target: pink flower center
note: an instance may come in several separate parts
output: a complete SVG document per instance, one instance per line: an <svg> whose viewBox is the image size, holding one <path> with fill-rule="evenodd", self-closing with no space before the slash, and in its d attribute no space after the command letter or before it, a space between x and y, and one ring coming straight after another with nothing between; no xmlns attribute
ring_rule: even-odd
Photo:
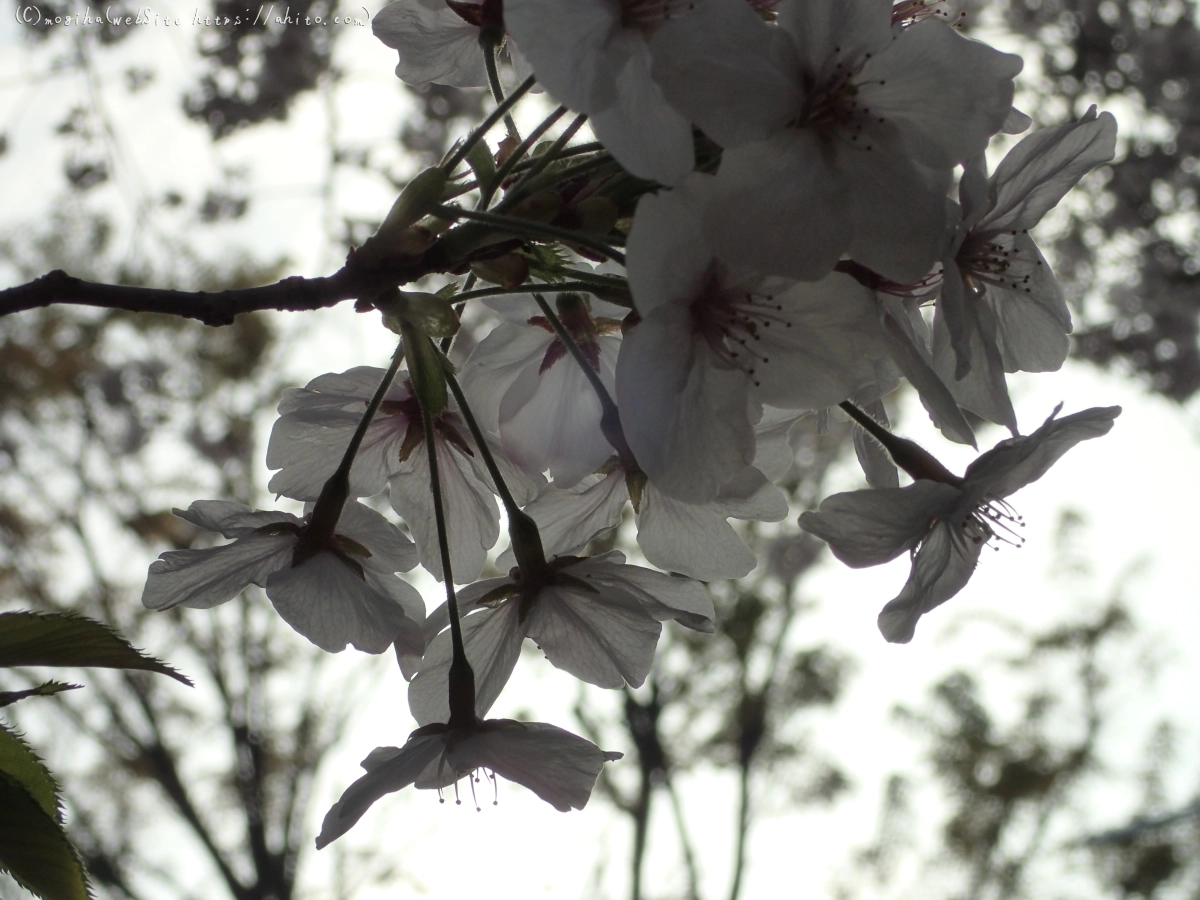
<svg viewBox="0 0 1200 900"><path fill-rule="evenodd" d="M764 335L771 327L789 329L794 325L782 315L783 305L777 302L774 295L753 290L758 283L726 284L724 268L713 262L705 274L700 289L690 305L695 333L701 335L725 363L744 372L759 386L760 382L755 377L757 371L771 361L760 347Z"/></svg>
<svg viewBox="0 0 1200 900"><path fill-rule="evenodd" d="M1014 231L984 236L968 235L956 257L966 283L978 294L989 284L1005 289L1030 293L1032 273L1035 268L1044 264L1035 254L1023 253L1014 240L1020 232Z"/></svg>
<svg viewBox="0 0 1200 900"><path fill-rule="evenodd" d="M1017 531L1025 526L1024 518L1018 514L1012 506L1002 499L986 501L975 508L961 523L964 534L972 543L988 545L992 540L1018 548L1024 545L1026 539ZM993 550L1000 550L999 546L992 545Z"/></svg>
<svg viewBox="0 0 1200 900"><path fill-rule="evenodd" d="M873 54L865 51L858 59L842 59L842 47L834 47L834 66L820 77L805 74L806 96L803 111L792 123L793 127L812 128L829 138L838 137L861 149L869 151L874 148L868 132L871 127L884 124L885 119L873 114L859 99L859 83L856 79Z"/></svg>
<svg viewBox="0 0 1200 900"><path fill-rule="evenodd" d="M626 28L637 29L649 35L665 22L693 10L695 6L695 0L620 0L621 25Z"/></svg>

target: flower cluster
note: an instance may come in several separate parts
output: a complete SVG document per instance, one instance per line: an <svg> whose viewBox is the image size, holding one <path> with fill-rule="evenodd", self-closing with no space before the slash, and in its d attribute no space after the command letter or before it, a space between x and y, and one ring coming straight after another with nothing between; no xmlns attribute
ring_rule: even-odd
<svg viewBox="0 0 1200 900"><path fill-rule="evenodd" d="M414 180L358 258L376 266L442 260L429 271L471 273L431 294L405 294L399 278L359 302L401 335L407 370L358 367L285 393L267 452L271 491L309 504L305 519L209 500L179 515L234 542L217 548L169 552L152 565L144 599L149 607L212 606L257 583L292 627L324 649L396 650L418 726L403 748L379 748L324 821L319 846L340 836L383 794L409 785L440 790L481 769L522 783L559 809L582 808L603 763L619 757L551 725L482 719L503 690L529 637L554 666L600 688L638 687L649 676L664 622L711 632L717 615L703 581L744 576L758 561L730 520L784 521L790 501L778 484L793 461L787 433L803 415L839 406L863 427L855 439L871 488L832 496L798 520L852 567L872 565L912 552L911 578L878 619L887 641L910 641L918 618L964 588L984 545L1015 525L1004 498L1040 476L1075 443L1107 433L1119 409L1093 409L1056 419L1021 437L1005 375L1058 369L1067 355L1071 313L1030 231L1088 171L1114 157L1117 127L1107 112L1038 130L1016 143L989 178L985 152L996 135L1021 133L1031 121L1011 106L1022 59L963 36L928 2L869 0L396 0L374 18L375 35L401 55L396 75L409 82L491 87L501 107L438 166ZM921 448L887 431L884 399L907 380L947 439L975 445L969 412L1013 433L956 477ZM450 304L484 301L501 317L458 371L432 339L449 340L458 324ZM560 107L522 141L514 124L494 155L485 134L536 81ZM630 507L643 557L664 572L629 564L621 551L586 556L592 540L620 526ZM400 574L420 562L445 588L447 601L430 613ZM497 560L504 575L482 579L505 513L511 544ZM413 541L362 501L384 493ZM497 63L505 53L522 85L506 98ZM568 109L581 115L554 141L538 141ZM570 146L585 117L599 144ZM896 466L914 480L901 488Z"/></svg>

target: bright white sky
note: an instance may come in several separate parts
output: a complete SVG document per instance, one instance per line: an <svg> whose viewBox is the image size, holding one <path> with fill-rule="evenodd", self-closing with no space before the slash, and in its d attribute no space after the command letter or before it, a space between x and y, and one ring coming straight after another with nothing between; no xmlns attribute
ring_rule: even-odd
<svg viewBox="0 0 1200 900"><path fill-rule="evenodd" d="M1127 600L1143 632L1113 677L1112 705L1120 724L1108 744L1113 775L1136 772L1147 731L1161 715L1193 722L1200 661L1191 650L1200 628L1193 512L1200 508L1200 455L1194 414L1145 394L1133 382L1072 363L1058 374L1014 380L1016 406L1023 430L1032 431L1061 399L1067 412L1116 403L1126 408L1110 436L1078 446L1046 478L1017 495L1014 503L1027 520L1025 549L987 553L971 585L946 607L923 620L913 645L886 646L874 627L876 612L904 583L907 561L853 573L829 559L805 589L820 604L796 638L807 645L827 638L855 653L860 667L838 714L814 736L857 780L852 796L829 812L793 813L769 782L756 787L771 809L754 829L745 897L824 893L848 868L848 850L872 839L883 777L893 770L922 771L913 737L892 725L888 712L896 702L919 703L928 685L958 666L971 668L1015 645L985 614L1004 616L1034 627L1098 605L1136 562L1147 564L1128 584ZM52 133L69 107L97 95L115 133L117 179L95 192L97 201L130 217L140 200L177 188L194 201L228 168L246 167L254 204L246 219L202 236L207 252L290 257L295 274L327 274L340 262L325 241L325 137L332 123L321 96L304 97L287 123L263 126L214 146L203 129L178 115L179 94L195 73L193 9L176 4L151 11L183 18L182 26L140 25L118 53L96 55L91 88L79 74L49 75L50 57L25 47L12 18L0 18L0 127L9 140L0 168L5 186L0 229L31 221L60 183L61 144ZM407 791L386 800L334 848L305 860L307 884L327 885L326 874L341 850L381 842L393 849L413 892L442 896L624 896L629 828L600 804L582 813L559 814L517 786L500 784L500 806L492 809L490 787L483 786L484 812L439 805L432 794ZM350 26L338 46L338 63L347 73L334 98L338 133L344 144L389 146L405 100L392 72L396 57L365 29ZM313 835L326 807L358 773L357 761L376 745L401 743L412 726L395 666L347 655L345 665L374 665L382 680L375 699L319 784L313 808ZM284 363L298 382L357 364L381 365L392 338L346 308L317 313L320 344L298 339ZM733 786L704 771L680 783L708 897L725 893L732 854ZM532 657L525 660L494 714L532 707L539 718L569 726L572 680ZM1094 567L1090 592L1064 579L1055 580L1054 530L1064 505L1083 513L1087 554ZM650 892L682 894L684 883L664 799L659 804L647 877ZM394 197L365 176L341 175L334 184L334 213L382 216ZM1085 830L1117 825L1137 798L1113 790L1054 835L1051 846ZM961 471L972 455L940 439L910 402L901 416L904 430ZM134 63L156 69L156 80L136 95L124 90L122 70ZM152 233L125 232L131 254L156 252ZM1152 689L1133 668L1144 657L1162 665ZM1200 732L1181 734L1184 758L1196 758ZM834 487L861 487L858 473L847 465ZM899 893L920 894L912 871L894 886ZM929 833L916 839L932 844L937 814L920 817ZM1180 801L1196 788L1187 782L1168 786ZM436 603L436 588L428 583L426 601ZM981 447L1003 436L985 432ZM12 273L0 270L0 284L12 282Z"/></svg>

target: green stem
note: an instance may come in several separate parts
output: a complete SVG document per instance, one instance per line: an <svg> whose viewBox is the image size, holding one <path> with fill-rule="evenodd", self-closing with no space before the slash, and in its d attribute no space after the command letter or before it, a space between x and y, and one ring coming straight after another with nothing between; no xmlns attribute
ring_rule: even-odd
<svg viewBox="0 0 1200 900"><path fill-rule="evenodd" d="M560 160L577 156L600 152L606 149L598 142L590 142L565 149L559 155ZM448 187L444 199L450 199L480 188L479 182L471 180L463 182L452 187ZM524 172L537 163L540 157L528 158L516 164L510 174ZM613 162L612 157L605 153L602 162L607 163ZM569 172L574 170L563 170Z"/></svg>
<svg viewBox="0 0 1200 900"><path fill-rule="evenodd" d="M496 123L505 116L521 97L531 89L535 82L535 78L531 75L520 85L478 126L474 129L450 155L443 167L447 173L452 172L466 157L475 144L479 142Z"/></svg>
<svg viewBox="0 0 1200 900"><path fill-rule="evenodd" d="M455 376L452 364L443 356L442 362L447 384L456 401L482 457L506 512L510 539L513 551L527 585L536 584L547 576L548 569L537 525L533 518L519 508L500 472L484 435Z"/></svg>
<svg viewBox="0 0 1200 900"><path fill-rule="evenodd" d="M439 217L453 221L463 219L490 225L499 230L540 240L575 244L589 248L624 265L625 257L623 253L610 246L605 242L579 232L563 229L529 220L518 219L490 212L464 209L456 206L438 205L430 210Z"/></svg>
<svg viewBox="0 0 1200 900"><path fill-rule="evenodd" d="M434 505L435 518L451 633L452 653L449 682L450 725L467 724L475 719L475 690L473 673L466 657L452 569L436 448L435 429L433 418L426 406L420 404Z"/></svg>
<svg viewBox="0 0 1200 900"><path fill-rule="evenodd" d="M529 294L531 286L527 284L520 287L514 288L495 287L463 292L454 296L455 302L494 296ZM536 285L538 291L546 293L577 292L592 292L602 287L591 281L570 281L564 282L541 284ZM627 286L623 283L612 290L628 290Z"/></svg>
<svg viewBox="0 0 1200 900"><path fill-rule="evenodd" d="M627 472L640 471L635 458L625 439L618 408L601 379L559 317L540 293L533 293L534 299L566 348L585 375L597 396L602 407L601 431L616 452Z"/></svg>
<svg viewBox="0 0 1200 900"><path fill-rule="evenodd" d="M511 175L517 165L536 143L538 139L566 113L566 107L560 106L544 119L515 149L495 174L490 185L481 191L481 196L476 209L486 210L496 189Z"/></svg>
<svg viewBox="0 0 1200 900"><path fill-rule="evenodd" d="M486 439L471 410L468 402L453 372L453 366L443 354L443 365L446 381L481 455L485 465L493 481L506 512L510 517L516 514L520 514L520 510L499 470Z"/></svg>
<svg viewBox="0 0 1200 900"><path fill-rule="evenodd" d="M894 434L882 426L873 417L848 400L839 404L840 408L884 446L895 464L916 480L930 480L956 486L963 485L963 479L947 470L939 461L917 443Z"/></svg>
<svg viewBox="0 0 1200 900"><path fill-rule="evenodd" d="M496 57L499 45L490 48L484 47L485 67L491 91L497 104L503 105L505 99L497 68ZM521 137L514 121L509 113L505 113L504 120L509 136L518 141Z"/></svg>
<svg viewBox="0 0 1200 900"><path fill-rule="evenodd" d="M546 152L538 157L535 162L510 191L500 207L504 208L511 205L515 197L552 162L559 158L559 154L569 141L587 120L587 116L582 114L574 119Z"/></svg>
<svg viewBox="0 0 1200 900"><path fill-rule="evenodd" d="M325 548L334 533L345 503L349 496L349 476L354 460L374 416L378 410L404 358L403 342L393 354L392 361L356 429L337 469L325 483L309 516L308 525L293 555L293 565L299 565Z"/></svg>

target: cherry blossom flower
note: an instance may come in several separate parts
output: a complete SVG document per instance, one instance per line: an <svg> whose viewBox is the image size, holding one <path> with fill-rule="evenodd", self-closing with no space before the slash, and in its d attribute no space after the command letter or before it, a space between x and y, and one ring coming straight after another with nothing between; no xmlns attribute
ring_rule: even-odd
<svg viewBox="0 0 1200 900"><path fill-rule="evenodd" d="M460 382L483 427L499 434L504 450L514 462L539 475L548 469L558 484L569 487L604 464L613 451L600 429L601 407L593 387L531 298L512 297L492 307L502 309L507 320L496 326L475 349L461 371ZM595 319L580 296L569 294L558 296L558 312L561 320L610 393L614 387L616 362L621 342L619 321L607 318Z"/></svg>
<svg viewBox="0 0 1200 900"><path fill-rule="evenodd" d="M943 259L943 283L934 324L933 365L961 406L1016 432L1015 414L1008 396L1005 373L1056 371L1068 354L1072 321L1060 285L1028 232L1088 171L1114 157L1117 128L1113 115L1092 109L1078 122L1042 129L1024 138L1007 154L989 180L982 155L967 166L960 184L961 208L955 234Z"/></svg>
<svg viewBox="0 0 1200 900"><path fill-rule="evenodd" d="M943 198L955 165L977 156L1008 119L1020 58L964 38L943 22L928 19L892 32L891 5L877 0L808 0L779 4L776 27L769 25L742 0L706 0L652 37L653 73L667 98L725 150L705 228L722 258L766 272L806 279L821 278L844 253L881 275L905 284L923 277L937 258L945 214Z"/></svg>
<svg viewBox="0 0 1200 900"><path fill-rule="evenodd" d="M487 78L480 36L481 25L486 15L498 16L500 4L494 0L482 3L477 0L396 0L383 8L372 20L372 32L383 43L399 52L399 62L394 73L405 83L417 86L432 83L462 88L487 86ZM510 41L506 47L521 81L529 74L528 66Z"/></svg>
<svg viewBox="0 0 1200 900"><path fill-rule="evenodd" d="M799 519L801 528L827 541L836 558L855 569L885 563L910 550L913 569L901 593L884 607L878 618L879 629L889 642L906 643L912 639L918 618L959 593L972 575L983 547L993 539L1012 542L1021 521L1004 499L1044 475L1059 458L1079 442L1107 434L1121 408L1094 408L1056 419L1061 403L1039 429L1027 436L1006 439L978 457L960 479L942 469L903 488L861 490L836 494L825 499L816 512L804 512Z"/></svg>
<svg viewBox="0 0 1200 900"><path fill-rule="evenodd" d="M511 676L525 636L535 641L552 664L589 683L606 688L642 685L650 669L664 620L676 620L686 627L710 633L714 628L715 611L707 591L701 583L626 564L624 554L614 551L593 558L561 557L551 560L545 573L527 579L518 568L506 577L486 580L464 588L458 595L465 652L475 677L477 712L485 715ZM445 606L435 610L427 624L426 633L432 640L409 691L409 707L419 724L448 721L448 675L451 658L450 632L431 635L449 623Z"/></svg>
<svg viewBox="0 0 1200 900"><path fill-rule="evenodd" d="M269 482L270 490L300 500L316 499L326 479L332 474L384 373L375 367L356 367L344 373L319 376L302 389L286 390L267 450L267 467L280 469ZM418 401L407 378L395 381L367 431L350 472L351 496L371 496L389 487L392 506L410 527L424 567L440 580L441 568L422 420ZM435 421L435 446L440 467L453 571L464 583L473 579L482 571L487 551L499 537L499 514L490 477L457 407L452 403ZM519 504L533 498L544 481L509 463L499 444L488 444Z"/></svg>
<svg viewBox="0 0 1200 900"><path fill-rule="evenodd" d="M142 599L144 606L157 611L176 607L209 608L227 602L253 583L262 587L280 615L295 630L325 651L340 652L348 643L365 652L381 653L394 643L403 669L409 678L424 649L425 608L419 593L394 573L410 570L417 563L414 546L401 532L378 513L355 502L346 503L328 547L302 549L308 520L283 512L255 511L231 501L195 501L187 511L175 510L175 514L201 528L234 540L231 544L211 548L168 551L151 564Z"/></svg>
<svg viewBox="0 0 1200 900"><path fill-rule="evenodd" d="M713 178L697 174L670 192L641 198L627 246L628 280L641 321L625 337L616 372L617 401L626 438L640 467L664 494L691 503L706 503L753 461L755 449L754 423L759 402L797 410L830 406L879 381L878 367L886 358L872 292L846 274L834 273L812 284L765 276L716 259L698 222L709 201Z"/></svg>
<svg viewBox="0 0 1200 900"><path fill-rule="evenodd" d="M783 476L793 461L786 434L799 417L796 413L768 408L756 428L757 443L754 464L724 486L714 499L698 505L670 498L635 466L628 470L615 456L607 464L609 471L588 478L567 490L554 483L523 509L538 523L546 555L573 555L583 550L592 540L620 524L626 503L635 495L634 513L637 524L637 542L647 560L657 567L703 581L742 577L755 568L758 559L727 520L781 521L788 513L787 497L772 482ZM496 561L500 568L513 563L510 550Z"/></svg>
<svg viewBox="0 0 1200 900"><path fill-rule="evenodd" d="M415 730L403 747L377 747L361 764L368 771L348 788L326 815L315 846L322 848L349 830L375 801L387 794L415 784L418 789L442 789L482 769L527 787L560 811L584 809L603 764L623 758L621 753L600 750L596 745L553 725L505 720L477 720L467 728L434 723Z"/></svg>
<svg viewBox="0 0 1200 900"><path fill-rule="evenodd" d="M647 40L664 22L690 9L690 0L505 0L505 25L519 43L540 83L561 104L588 115L591 129L622 166L633 174L669 185L677 183L693 169L693 143L690 122L667 102L651 74L651 57Z"/></svg>

